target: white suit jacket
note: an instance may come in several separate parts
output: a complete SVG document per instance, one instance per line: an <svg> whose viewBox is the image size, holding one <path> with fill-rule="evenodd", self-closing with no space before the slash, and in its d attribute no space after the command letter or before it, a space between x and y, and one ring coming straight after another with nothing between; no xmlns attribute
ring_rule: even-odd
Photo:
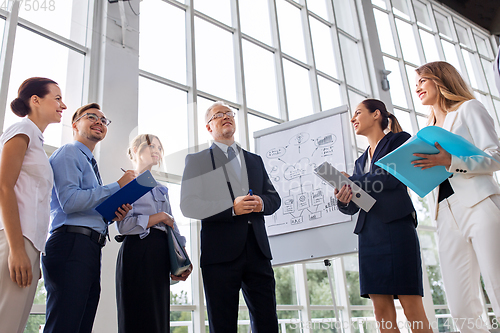
<svg viewBox="0 0 500 333"><path fill-rule="evenodd" d="M449 112L446 117L443 126L444 129L461 136L486 153L493 157L493 159L481 156L459 157L452 155L452 161L450 167L446 170L454 174L449 181L459 201L466 207L471 207L488 197L494 194L500 194L500 188L493 176L493 172L500 170L500 143L494 127L494 121L485 108L478 100L473 99L463 103L456 111ZM431 211L434 219L437 219L438 197L438 187L434 191L434 204Z"/></svg>

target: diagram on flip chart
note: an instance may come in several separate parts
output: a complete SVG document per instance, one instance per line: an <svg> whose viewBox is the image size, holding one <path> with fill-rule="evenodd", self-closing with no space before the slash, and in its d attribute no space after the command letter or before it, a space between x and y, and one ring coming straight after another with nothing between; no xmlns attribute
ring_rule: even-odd
<svg viewBox="0 0 500 333"><path fill-rule="evenodd" d="M277 235L334 224L342 222L351 221L351 217L338 212L333 188L318 177L313 172L316 167L325 161L329 162L339 170L346 170L345 150L340 115L336 114L330 117L309 122L259 137L257 143L258 152L262 156L266 169L273 184L280 195L282 200L280 209L270 216L266 216L266 227L269 236Z"/></svg>

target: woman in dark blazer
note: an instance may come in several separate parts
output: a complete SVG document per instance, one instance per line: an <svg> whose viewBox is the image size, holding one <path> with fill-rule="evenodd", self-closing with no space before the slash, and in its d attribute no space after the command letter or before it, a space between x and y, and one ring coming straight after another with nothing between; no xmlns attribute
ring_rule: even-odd
<svg viewBox="0 0 500 333"><path fill-rule="evenodd" d="M394 298L399 299L413 332L432 332L429 325L422 303L423 291L420 250L416 227L417 223L415 210L408 194L406 186L394 177L373 163L397 148L410 138L410 134L402 131L396 118L388 112L383 102L373 99L366 99L358 105L351 120L357 135L366 136L370 145L364 153L355 163L354 174L348 177L377 200L369 212L365 212L352 202L352 190L346 185L340 191L336 190L337 204L341 212L352 215L360 211L354 232L358 234L359 250L359 272L361 296L372 299L375 315L381 332L393 332L397 326ZM388 127L390 118L392 131L385 134L384 130Z"/></svg>

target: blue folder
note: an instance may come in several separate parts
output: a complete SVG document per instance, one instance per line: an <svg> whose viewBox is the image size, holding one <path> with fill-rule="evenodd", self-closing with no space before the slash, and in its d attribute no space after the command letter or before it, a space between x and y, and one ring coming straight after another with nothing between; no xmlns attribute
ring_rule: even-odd
<svg viewBox="0 0 500 333"><path fill-rule="evenodd" d="M436 141L449 153L458 157L467 156L483 156L493 159L492 157L481 150L462 137L437 126L429 126L422 129L413 137L397 149L380 159L375 164L389 172L421 197L425 196L452 174L446 171L445 166L437 166L424 170L411 164L411 161L420 159L412 154L416 153L433 154L440 152L434 145Z"/></svg>
<svg viewBox="0 0 500 333"><path fill-rule="evenodd" d="M148 169L135 179L123 187L100 204L95 209L108 221L112 221L116 217L115 213L119 207L120 207L124 204L131 204L148 192L158 184Z"/></svg>

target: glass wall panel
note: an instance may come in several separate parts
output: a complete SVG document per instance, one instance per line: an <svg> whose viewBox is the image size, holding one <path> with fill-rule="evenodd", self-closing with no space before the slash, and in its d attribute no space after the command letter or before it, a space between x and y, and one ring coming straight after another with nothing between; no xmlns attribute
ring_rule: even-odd
<svg viewBox="0 0 500 333"><path fill-rule="evenodd" d="M234 57L233 38L232 34L202 19L195 18L196 65L198 89L231 101L236 101L236 87Z"/></svg>
<svg viewBox="0 0 500 333"><path fill-rule="evenodd" d="M333 77L338 78L336 63L335 59L331 28L311 16L309 19L314 53L316 66L317 69Z"/></svg>
<svg viewBox="0 0 500 333"><path fill-rule="evenodd" d="M384 0L372 0L372 4L384 9L387 9L386 1Z"/></svg>
<svg viewBox="0 0 500 333"><path fill-rule="evenodd" d="M330 16L328 12L328 7L326 1L327 0L307 0L307 6L309 11L313 12L324 19L328 21L331 21Z"/></svg>
<svg viewBox="0 0 500 333"><path fill-rule="evenodd" d="M359 37L358 29L356 27L357 23L357 15L355 10L353 7L355 3L351 1L339 0L333 0L333 4L335 13L336 22L339 28L343 30L353 36Z"/></svg>
<svg viewBox="0 0 500 333"><path fill-rule="evenodd" d="M391 97L393 104L406 108L408 108L408 103L406 97L405 89L403 85L402 76L399 65L399 62L387 57L384 57L384 61L385 69L391 71L391 73L388 77L390 84L390 91Z"/></svg>
<svg viewBox="0 0 500 333"><path fill-rule="evenodd" d="M81 106L83 89L84 55L71 50L64 46L18 26L16 35L7 100L5 118L3 126L4 131L9 126L21 119L10 110L10 102L17 97L17 91L22 82L28 78L36 76L49 78L57 82L62 92L63 101L69 108L63 112L62 122L58 124L50 124L44 132L44 143L56 147L61 145L61 135L63 126L70 128L71 117L74 111Z"/></svg>
<svg viewBox="0 0 500 333"><path fill-rule="evenodd" d="M87 17L89 4L89 0L67 0L63 1L51 0L27 0L20 2L19 13L20 17L73 41L85 45L87 34L86 28L87 26Z"/></svg>
<svg viewBox="0 0 500 333"><path fill-rule="evenodd" d="M304 37L303 27L301 15L301 10L293 5L284 0L276 0L277 11L278 15L278 22L280 38L281 48L283 52L305 63L307 61L306 57Z"/></svg>
<svg viewBox="0 0 500 333"><path fill-rule="evenodd" d="M446 298L440 269L438 252L437 241L437 235L434 231L419 230L418 231L422 256L428 276L434 305L446 305Z"/></svg>
<svg viewBox="0 0 500 333"><path fill-rule="evenodd" d="M333 305L333 302L330 289L330 282L328 278L328 273L325 266L323 262L314 262L306 264L307 276L307 284L309 291L309 301L311 305ZM332 271L330 271L332 278L332 284L335 292L335 282L334 275ZM334 314L332 310L332 312L328 318L333 318Z"/></svg>
<svg viewBox="0 0 500 333"><path fill-rule="evenodd" d="M377 29L378 34L382 52L389 54L393 56L397 56L396 51L395 45L395 41L390 24L389 15L379 10L374 9L374 13Z"/></svg>
<svg viewBox="0 0 500 333"><path fill-rule="evenodd" d="M410 19L409 10L407 0L392 0L393 10L394 14L399 16L408 20Z"/></svg>
<svg viewBox="0 0 500 333"><path fill-rule="evenodd" d="M349 108L350 112L349 119L353 116L354 112L359 104L363 101L366 97L349 90L348 92L349 100ZM351 125L351 142L356 143L357 147L361 150L365 150L368 146L368 141L366 137L365 136L361 136L355 135L354 129L353 129Z"/></svg>
<svg viewBox="0 0 500 333"><path fill-rule="evenodd" d="M437 12L435 12L435 17L438 28L439 33L444 36L445 36L451 40L452 39L452 35L451 31L450 24L447 17Z"/></svg>
<svg viewBox="0 0 500 333"><path fill-rule="evenodd" d="M489 40L486 40L476 34L474 34L475 39L478 50L480 54L493 59L494 55Z"/></svg>
<svg viewBox="0 0 500 333"><path fill-rule="evenodd" d="M445 57L445 60L451 64L461 73L461 69L457 54L455 47L452 43L448 42L443 39L441 39L441 41Z"/></svg>
<svg viewBox="0 0 500 333"><path fill-rule="evenodd" d="M347 83L360 90L366 92L367 81L365 77L363 69L365 66L361 59L360 54L362 54L361 46L357 43L346 37L342 35L339 35L340 42L343 58Z"/></svg>
<svg viewBox="0 0 500 333"><path fill-rule="evenodd" d="M211 0L209 1L193 1L195 10L197 10L229 26L232 26L231 13L231 0Z"/></svg>
<svg viewBox="0 0 500 333"><path fill-rule="evenodd" d="M486 95L478 92L479 91L474 91L474 94L477 100L479 100L484 106L490 115L493 119L497 133L498 134L500 133L500 129L498 120L499 120L498 116L494 109L493 102L492 104L492 99L490 98Z"/></svg>
<svg viewBox="0 0 500 333"><path fill-rule="evenodd" d="M340 106L344 104L341 96L340 85L336 83L324 78L320 76L317 76L320 96L321 102L321 111L323 111Z"/></svg>
<svg viewBox="0 0 500 333"><path fill-rule="evenodd" d="M466 68L469 79L470 84L473 88L478 89L487 90L482 81L483 73L480 67L477 63L474 55L468 51L462 48L462 53Z"/></svg>
<svg viewBox="0 0 500 333"><path fill-rule="evenodd" d="M427 115L429 112L429 108L425 106L422 105L418 96L416 93L416 75L415 68L411 66L407 65L406 67L406 71L412 99L413 101L413 105L416 111L423 114Z"/></svg>
<svg viewBox="0 0 500 333"><path fill-rule="evenodd" d="M426 198L422 198L420 197L412 191L410 196L412 200L415 209L417 213L417 217L419 225L420 226L430 226L434 227L436 225L435 224L431 218L430 213L429 205L427 200Z"/></svg>
<svg viewBox="0 0 500 333"><path fill-rule="evenodd" d="M273 116L278 118L280 115L278 100L277 85L274 54L250 42L242 40L243 53L243 57L245 84L247 103L248 107Z"/></svg>
<svg viewBox="0 0 500 333"><path fill-rule="evenodd" d="M349 301L351 305L371 305L370 299L364 298L360 296L359 277L359 273L358 258L357 254L351 255L343 256L344 265L346 277L346 282L348 290Z"/></svg>
<svg viewBox="0 0 500 333"><path fill-rule="evenodd" d="M427 5L419 1L414 0L413 4L416 17L418 25L427 29L432 30L432 26Z"/></svg>
<svg viewBox="0 0 500 333"><path fill-rule="evenodd" d="M399 37L401 44L403 55L404 60L415 64L419 64L421 63L413 29L412 25L396 18L396 24L398 31Z"/></svg>
<svg viewBox="0 0 500 333"><path fill-rule="evenodd" d="M297 119L314 113L311 92L311 87L308 70L287 60L283 60L283 64L287 102L289 120Z"/></svg>
<svg viewBox="0 0 500 333"><path fill-rule="evenodd" d="M432 34L425 31L421 29L419 29L419 31L423 48L426 62L438 61L441 60L439 54L437 47L436 40L435 36Z"/></svg>
<svg viewBox="0 0 500 333"><path fill-rule="evenodd" d="M274 269L275 280L280 282L276 286L276 300L278 305L297 305L298 303L294 268L293 264L288 266L284 266L276 267ZM287 317L285 315L280 318Z"/></svg>
<svg viewBox="0 0 500 333"><path fill-rule="evenodd" d="M268 128L277 125L277 124L273 122L263 118L256 116L252 114L248 114L248 127L250 146L250 151L256 153L256 148L255 144L254 133L260 130ZM263 154L264 152L259 150L258 154Z"/></svg>
<svg viewBox="0 0 500 333"><path fill-rule="evenodd" d="M28 318L28 321L25 328L24 333L37 333L43 331L43 328L45 324L45 314L30 314Z"/></svg>
<svg viewBox="0 0 500 333"><path fill-rule="evenodd" d="M461 44L469 48L473 48L467 29L462 26L458 24L455 24L456 30L460 44Z"/></svg>
<svg viewBox="0 0 500 333"><path fill-rule="evenodd" d="M428 118L423 116L417 115L417 121L419 128L419 130L427 126Z"/></svg>
<svg viewBox="0 0 500 333"><path fill-rule="evenodd" d="M164 151L164 158L163 171L182 175L182 171L184 162L175 159L180 157L176 154L188 148L188 130L187 107L187 92L162 84L156 82L146 78L139 77L139 93L138 134L147 133L157 135L163 143ZM158 103L158 96L160 97L169 103ZM132 137L136 133L131 133Z"/></svg>
<svg viewBox="0 0 500 333"><path fill-rule="evenodd" d="M398 120L403 130L403 131L407 132L412 135L415 133L412 126L409 112L400 110L396 108L393 109L394 114Z"/></svg>
<svg viewBox="0 0 500 333"><path fill-rule="evenodd" d="M161 0L150 0L141 3L140 36L139 68L144 70L180 83L186 84L186 52L185 11L167 3ZM177 33L170 33L173 31Z"/></svg>
<svg viewBox="0 0 500 333"><path fill-rule="evenodd" d="M271 25L269 7L269 0L240 0L239 3L241 28L242 32L269 45L272 45Z"/></svg>

